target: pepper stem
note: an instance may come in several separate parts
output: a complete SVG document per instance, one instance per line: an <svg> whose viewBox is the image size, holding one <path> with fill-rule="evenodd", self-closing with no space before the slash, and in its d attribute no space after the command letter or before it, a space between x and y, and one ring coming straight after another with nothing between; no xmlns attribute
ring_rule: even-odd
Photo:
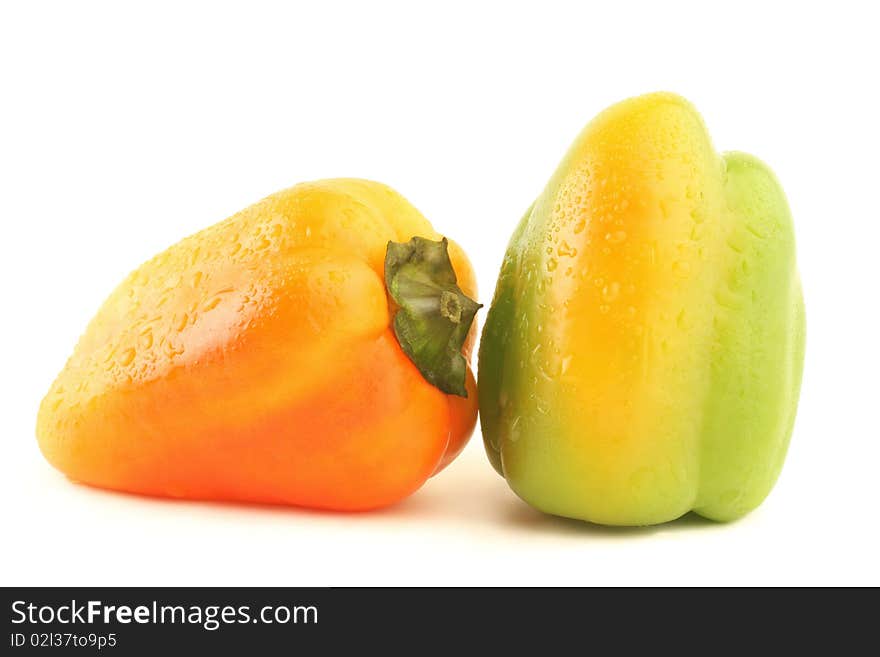
<svg viewBox="0 0 880 657"><path fill-rule="evenodd" d="M467 362L461 350L477 311L482 306L465 295L459 287L448 253L448 240L434 241L415 236L407 243L388 242L385 260L385 281L388 294L398 307L393 319L393 330L402 349L427 381L445 393L468 397L465 386Z"/></svg>

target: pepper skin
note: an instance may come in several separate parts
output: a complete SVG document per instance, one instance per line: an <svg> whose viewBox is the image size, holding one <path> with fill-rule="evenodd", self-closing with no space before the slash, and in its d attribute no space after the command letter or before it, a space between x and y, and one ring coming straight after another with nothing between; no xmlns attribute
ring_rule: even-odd
<svg viewBox="0 0 880 657"><path fill-rule="evenodd" d="M37 426L38 443L49 462L73 479L95 486L157 496L286 504L338 510L363 510L391 504L410 494L460 453L476 421L476 384L467 363L458 369L467 395L446 394L426 380L398 343L391 323L398 306L390 301L384 283L387 245L421 235L445 257L446 245L421 214L402 197L384 185L364 180L340 179L302 184L269 197L226 220L181 241L137 269L112 293L91 323L41 405ZM450 278L470 297L476 292L473 270L461 248L449 241ZM466 328L454 355L469 357L475 332Z"/></svg>
<svg viewBox="0 0 880 657"><path fill-rule="evenodd" d="M791 215L780 185L766 165L745 153L716 154L699 114L686 100L671 94L657 93L624 101L603 112L582 131L543 192L519 224L508 247L481 341L479 367L481 424L490 461L523 500L548 513L609 525L647 525L671 520L691 511L722 522L743 516L763 502L780 473L795 418L804 354L805 323Z"/></svg>

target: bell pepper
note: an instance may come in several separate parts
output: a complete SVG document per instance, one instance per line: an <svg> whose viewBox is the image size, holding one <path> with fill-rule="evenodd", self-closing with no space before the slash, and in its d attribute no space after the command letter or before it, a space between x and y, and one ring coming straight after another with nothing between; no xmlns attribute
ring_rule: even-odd
<svg viewBox="0 0 880 657"><path fill-rule="evenodd" d="M796 267L793 223L784 193L769 167L751 156L736 152L717 155L698 112L686 100L666 92L626 100L604 111L582 130L543 192L522 218L509 243L481 340L478 371L482 430L489 459L519 497L546 513L610 525L647 525L671 520L691 511L719 522L738 518L758 506L773 487L782 467L795 418L804 356L805 323L801 287Z"/></svg>
<svg viewBox="0 0 880 657"><path fill-rule="evenodd" d="M473 430L477 414L476 384L467 362L474 340L475 278L465 253L454 243L441 238L417 210L389 187L371 181L340 179L298 185L267 198L224 221L187 238L139 267L111 294L90 324L40 407L37 426L38 443L47 460L71 478L95 486L157 496L286 504L338 510L361 510L392 504L413 492L457 455Z"/></svg>

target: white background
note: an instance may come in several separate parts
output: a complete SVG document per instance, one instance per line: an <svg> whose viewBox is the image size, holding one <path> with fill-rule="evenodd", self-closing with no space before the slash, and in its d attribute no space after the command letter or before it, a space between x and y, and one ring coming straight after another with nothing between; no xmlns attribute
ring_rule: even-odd
<svg viewBox="0 0 880 657"><path fill-rule="evenodd" d="M237 10L218 3L73 3L7 2L0 9L0 262L3 298L0 343L0 499L4 537L0 543L0 583L29 585L652 584L880 584L878 525L880 362L877 289L880 282L878 20L869 3L625 3L460 3L447 1L428 8L420 3L242 3ZM747 150L768 161L782 180L794 212L808 315L807 361L799 415L784 475L763 507L738 523L720 526L691 517L654 529L614 530L543 516L521 503L486 463L478 431L460 460L407 501L386 511L356 516L280 508L160 501L98 491L71 484L44 462L33 438L37 404L106 294L134 266L183 237L295 182L324 177L357 176L385 181L406 195L443 232L457 239L472 256L487 303L509 234L584 123L616 100L657 89L675 90L697 103L720 150Z"/></svg>

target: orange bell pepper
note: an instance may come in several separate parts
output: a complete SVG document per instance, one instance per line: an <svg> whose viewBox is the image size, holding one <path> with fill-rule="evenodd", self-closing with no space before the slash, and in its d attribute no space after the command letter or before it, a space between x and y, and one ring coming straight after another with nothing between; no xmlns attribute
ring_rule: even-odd
<svg viewBox="0 0 880 657"><path fill-rule="evenodd" d="M267 198L224 221L179 242L137 269L112 293L91 323L41 405L37 426L38 442L47 460L71 478L95 486L157 496L278 503L341 510L369 509L393 503L412 493L460 452L475 426L477 403L474 377L467 363L474 340L475 277L466 255L455 243L442 239L416 209L390 188L371 181L340 179L298 185Z"/></svg>

